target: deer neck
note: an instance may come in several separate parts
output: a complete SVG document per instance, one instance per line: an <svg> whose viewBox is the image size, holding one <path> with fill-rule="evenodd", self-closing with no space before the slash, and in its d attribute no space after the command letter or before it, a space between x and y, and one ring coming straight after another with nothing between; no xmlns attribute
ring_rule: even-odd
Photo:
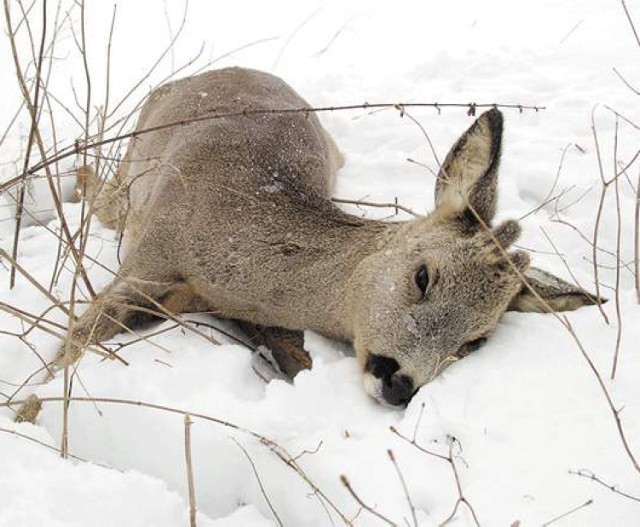
<svg viewBox="0 0 640 527"><path fill-rule="evenodd" d="M283 295L282 300L288 303L286 326L310 329L339 340L351 341L353 337L351 299L358 286L354 282L355 272L364 259L381 249L397 228L398 224L372 220L364 220L341 212L332 206L332 210L319 217L301 217L297 230L303 233L302 239L293 237L290 243L301 246L300 258L292 257L295 264L288 267L287 282L295 285L291 295Z"/></svg>

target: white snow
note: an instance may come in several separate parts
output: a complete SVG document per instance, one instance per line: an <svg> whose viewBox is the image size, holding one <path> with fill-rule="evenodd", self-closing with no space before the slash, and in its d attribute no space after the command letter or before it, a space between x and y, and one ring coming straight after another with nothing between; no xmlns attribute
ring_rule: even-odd
<svg viewBox="0 0 640 527"><path fill-rule="evenodd" d="M389 426L437 453L447 454L450 435L463 447L453 450L463 492L483 525L539 525L593 500L553 525L626 526L637 524L640 504L568 471L587 470L627 493L640 497L640 479L624 450L602 391L572 337L551 315L508 313L485 345L421 389L405 411L382 408L364 393L362 377L348 347L308 332L305 339L315 363L291 384L276 378L267 384L253 371L260 363L248 350L212 331L221 347L177 327L121 350L128 366L87 354L79 368L73 395L140 401L212 416L265 435L296 457L307 475L349 519L360 509L338 479L343 473L366 503L399 525L413 524L408 501L386 449L393 449L421 527L439 525L451 512L458 495L449 463L418 451L391 432ZM522 217L554 194L563 196L524 218L521 246L533 251L534 265L571 279L551 240L583 287L593 290L592 237L601 179L590 121L593 110L606 178L613 176L615 118L609 106L634 123L640 122L638 98L613 72L612 67L640 89L639 51L620 3L595 0L408 2L237 1L225 3L190 0L185 29L174 49L117 113L123 116L158 82L204 47L204 53L184 75L221 56L211 67L239 65L269 70L283 77L314 106L375 102L492 102L546 106L542 112L505 110L505 134L500 180L499 219ZM70 404L69 451L87 461L60 459L57 452L9 432L16 431L59 449L62 430L62 405L48 401L37 426L12 423L13 412L0 408L0 526L162 526L189 525L183 416L131 405L79 402ZM199 526L277 526L240 444L248 451L275 511L284 525L322 526L342 523L336 513L323 507L308 485L267 447L248 434L194 417L191 432ZM632 452L640 458L640 325L633 273L633 212L639 164L635 162L620 180L622 236L620 303L623 328L617 377L609 381L618 325L613 290L616 278L616 207L612 185L605 203L599 240L608 326L596 307L568 314L577 336L610 390ZM417 124L392 109L381 111L326 112L319 116L346 156L335 195L347 198L400 203L422 213L431 209L436 161ZM168 43L181 22L184 4L119 0L112 51L110 109L144 75ZM41 364L33 349L48 360L60 341L36 328L28 334L28 345L9 333L22 333L29 325L0 311L0 395L8 398ZM19 263L48 288L58 243L51 231L59 228L44 180L36 181L28 208L45 226L28 216L20 236ZM86 3L93 106L103 105L107 38L112 9L110 1ZM80 117L69 83L84 103L84 72L67 25L60 35L50 90ZM425 128L440 160L471 121L463 108L406 108ZM8 289L7 261L0 273L0 301L39 315L52 303L21 276L13 290ZM23 114L0 147L0 177L6 181L21 170L29 122ZM0 100L0 137L20 104L8 40L0 39L3 96ZM118 267L116 236L95 221L87 253L112 270ZM618 169L631 161L638 148L638 130L620 118L617 146ZM57 139L63 145L71 144L82 133L64 109L54 103ZM13 229L11 199L0 195L1 247L10 252ZM42 397L62 395L61 377L44 387L26 386L16 397L35 392ZM88 262L92 283L99 289L109 282L109 271ZM68 299L73 271L66 269L52 294ZM81 205L66 202L63 207L72 231L79 226ZM394 211L344 206L355 214L387 218ZM352 521L359 526L385 525L365 510ZM452 525L474 525L471 516L462 504ZM46 317L65 326L65 314L53 308ZM53 141L47 117L42 124L47 145ZM70 196L74 181L63 177L65 199ZM640 9L627 3L640 28ZM188 315L191 320L212 322L206 315ZM74 160L64 160L58 169L71 170ZM21 40L25 63L29 53L28 42ZM114 342L130 342L134 337L121 335ZM148 335L173 324L146 329ZM33 33L39 34L35 10Z"/></svg>

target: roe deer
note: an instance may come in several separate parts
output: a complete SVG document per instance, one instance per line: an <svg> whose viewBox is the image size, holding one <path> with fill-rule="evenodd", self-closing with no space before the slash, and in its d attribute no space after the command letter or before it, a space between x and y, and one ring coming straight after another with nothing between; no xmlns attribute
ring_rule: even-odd
<svg viewBox="0 0 640 527"><path fill-rule="evenodd" d="M341 155L313 112L278 111L308 108L307 103L283 81L267 73L237 68L209 72L167 84L150 94L140 116L136 130L155 129L134 138L115 178L103 184L89 177L82 183L101 221L124 232L127 253L116 277L74 325L70 347L56 358L55 369L74 362L86 346L109 338L140 320L140 311L162 309L174 312L205 310L261 328L262 335L291 337L285 350L300 350L300 330L310 329L337 340L353 342L367 392L380 402L402 406L446 365L476 348L494 329L505 310L546 311L546 306L524 286L517 272L524 273L533 288L554 310L571 310L594 302L596 297L545 272L529 268L529 255L523 251L504 252L520 235L517 221L507 221L490 228L497 201L497 172L500 159L503 117L496 108L481 115L453 146L441 168L435 190L435 210L426 217L397 223L357 218L338 209L330 200L333 179L342 162Z"/></svg>

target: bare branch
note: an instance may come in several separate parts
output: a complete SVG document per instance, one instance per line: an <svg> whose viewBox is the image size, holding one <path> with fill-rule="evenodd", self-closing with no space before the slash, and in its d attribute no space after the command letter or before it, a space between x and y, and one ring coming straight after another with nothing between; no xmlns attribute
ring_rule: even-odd
<svg viewBox="0 0 640 527"><path fill-rule="evenodd" d="M596 482L602 486L621 496L640 503L640 498L629 494L618 489L617 486L606 483L592 472L585 469L580 469L576 471L569 470L569 474L576 475Z"/></svg>
<svg viewBox="0 0 640 527"><path fill-rule="evenodd" d="M307 114L314 113L379 108L391 108L428 107L440 109L445 107L468 108L498 108L541 111L547 107L526 105L491 103L374 103L348 104L347 105L306 108L269 109L248 109L226 113L215 113L192 119L167 123L162 125L134 131L99 141L94 141L92 136L87 144L79 144L75 142L65 148L56 156L45 160L31 167L20 174L0 185L0 193L4 192L24 180L29 178L47 166L81 152L118 141L128 139L156 131L176 127L186 126L193 123L237 116L245 116L298 113Z"/></svg>
<svg viewBox="0 0 640 527"><path fill-rule="evenodd" d="M547 527L561 519L565 518L570 515L584 508L593 504L593 499L590 499L578 506L573 508L566 512L562 514L557 516L541 525L543 527Z"/></svg>
<svg viewBox="0 0 640 527"><path fill-rule="evenodd" d="M361 200L354 200L342 198L332 197L331 200L336 203L351 204L361 206L365 206L377 208L393 208L401 210L414 217L421 217L423 216L415 212L411 209L398 203L384 203L372 202Z"/></svg>
<svg viewBox="0 0 640 527"><path fill-rule="evenodd" d="M248 460L251 466L258 483L261 493L264 498L276 521L280 527L284 526L272 503L267 494L264 486L256 467L254 462L245 448L234 438L231 438L241 450L244 454Z"/></svg>
<svg viewBox="0 0 640 527"><path fill-rule="evenodd" d="M473 507L463 493L458 471L453 454L453 449L455 445L460 446L459 440L448 435L449 443L448 455L443 455L429 450L419 445L416 441L414 431L414 438L410 439L399 432L394 426L390 427L391 432L420 451L430 456L448 462L453 474L457 492L457 498L452 511L446 519L439 526L444 526L454 519L457 513L460 504L465 504L471 514L476 526L480 527L479 521ZM421 421L422 412L418 418L417 424Z"/></svg>
<svg viewBox="0 0 640 527"><path fill-rule="evenodd" d="M358 495L354 490L351 485L349 481L345 475L341 475L340 480L343 485L347 490L354 500L365 510L371 514L375 516L387 524L393 527L397 527L398 524L392 521L388 518L380 513L370 506L365 503Z"/></svg>
<svg viewBox="0 0 640 527"><path fill-rule="evenodd" d="M185 440L184 442L185 458L187 473L189 500L189 505L190 527L196 527L196 514L197 510L196 508L195 487L192 463L191 446L191 423L190 415L186 414L184 417L184 434Z"/></svg>
<svg viewBox="0 0 640 527"><path fill-rule="evenodd" d="M630 25L637 44L640 48L640 38L637 31L634 23L631 17L626 5L625 0L621 0L621 3L628 21Z"/></svg>
<svg viewBox="0 0 640 527"><path fill-rule="evenodd" d="M388 448L387 453L390 459L393 464L400 481L407 501L410 509L413 523L414 527L418 527L415 507L411 499L405 479L396 460L395 456L392 450Z"/></svg>

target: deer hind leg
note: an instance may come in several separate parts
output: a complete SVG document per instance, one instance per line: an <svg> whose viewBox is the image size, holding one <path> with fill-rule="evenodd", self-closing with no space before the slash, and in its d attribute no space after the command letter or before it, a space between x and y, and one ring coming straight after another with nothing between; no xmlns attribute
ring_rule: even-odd
<svg viewBox="0 0 640 527"><path fill-rule="evenodd" d="M71 331L69 340L60 350L53 363L52 373L76 362L87 347L108 339L119 333L131 331L144 322L171 317L175 313L180 313L193 307L195 294L187 283L178 281L156 281L129 276L125 278L118 278L93 301L89 308L75 323Z"/></svg>
<svg viewBox="0 0 640 527"><path fill-rule="evenodd" d="M247 336L253 344L258 346L263 345L271 351L273 357L281 371L290 378L293 378L302 370L311 368L312 361L310 356L303 346L304 337L302 331L288 330L283 328L262 326L242 321L236 321L240 328Z"/></svg>
<svg viewBox="0 0 640 527"><path fill-rule="evenodd" d="M179 281L158 281L146 280L134 277L117 279L94 300L87 311L76 321L71 331L67 342L59 351L50 368L45 381L50 381L55 372L75 363L88 346L110 338L121 332L135 329L142 321L169 317L173 314L196 309L205 309L206 304L193 290L189 284ZM29 395L22 404L15 417L16 422L28 422L35 423L41 407L41 402L36 395Z"/></svg>

